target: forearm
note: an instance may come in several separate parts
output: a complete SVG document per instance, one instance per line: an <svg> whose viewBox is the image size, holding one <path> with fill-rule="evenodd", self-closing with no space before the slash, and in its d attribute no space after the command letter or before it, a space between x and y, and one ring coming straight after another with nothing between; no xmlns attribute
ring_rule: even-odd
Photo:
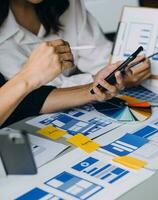
<svg viewBox="0 0 158 200"><path fill-rule="evenodd" d="M5 84L5 85L0 88L0 124L2 124L10 115L15 109L22 100L27 96L29 92L33 90L33 88L29 85L27 81L25 81L24 77L18 75L16 76Z"/></svg>
<svg viewBox="0 0 158 200"><path fill-rule="evenodd" d="M83 105L87 103L90 103L96 100L94 98L89 92L92 87L91 83L86 85L80 86L75 87L67 88L56 89L51 92L48 96L41 110L41 113L46 113L55 112L61 110L79 106Z"/></svg>

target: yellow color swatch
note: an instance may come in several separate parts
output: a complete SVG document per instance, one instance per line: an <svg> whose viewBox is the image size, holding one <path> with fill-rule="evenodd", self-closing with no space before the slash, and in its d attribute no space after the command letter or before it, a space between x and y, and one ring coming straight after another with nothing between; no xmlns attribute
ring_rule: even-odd
<svg viewBox="0 0 158 200"><path fill-rule="evenodd" d="M113 161L121 164L132 169L138 169L142 168L147 164L146 162L129 156L123 156L121 157L115 157L113 160Z"/></svg>
<svg viewBox="0 0 158 200"><path fill-rule="evenodd" d="M57 140L60 138L64 135L68 133L67 132L58 128L54 127L51 125L48 126L37 131L37 133L38 133L44 136L50 138L48 139Z"/></svg>
<svg viewBox="0 0 158 200"><path fill-rule="evenodd" d="M100 146L100 145L96 143L87 137L80 133L72 137L67 139L67 141L76 146L80 148L88 153L90 153L97 150Z"/></svg>

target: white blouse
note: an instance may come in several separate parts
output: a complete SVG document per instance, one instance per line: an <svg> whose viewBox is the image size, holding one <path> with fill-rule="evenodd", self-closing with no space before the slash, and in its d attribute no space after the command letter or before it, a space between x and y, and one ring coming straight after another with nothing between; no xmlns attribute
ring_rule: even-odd
<svg viewBox="0 0 158 200"><path fill-rule="evenodd" d="M66 87L89 83L92 79L92 75L96 74L101 68L107 65L109 56L111 51L111 43L104 36L95 20L86 9L84 4L84 0L70 0L70 5L68 10L62 15L60 20L64 27L64 28L58 35L51 33L47 36L43 37L45 33L44 27L41 25L38 35L34 34L22 27L17 23L13 14L10 10L7 18L3 24L0 28L0 72L6 77L4 78L10 79L13 75L17 73L26 61L28 57L31 53L33 49L37 47L41 42L46 41L53 40L61 38L69 42L71 46L93 45L97 47L95 49L74 51L73 53L75 62L75 66L70 70L68 70L51 82L51 85L54 85L58 87ZM81 74L74 75L77 69L83 73Z"/></svg>

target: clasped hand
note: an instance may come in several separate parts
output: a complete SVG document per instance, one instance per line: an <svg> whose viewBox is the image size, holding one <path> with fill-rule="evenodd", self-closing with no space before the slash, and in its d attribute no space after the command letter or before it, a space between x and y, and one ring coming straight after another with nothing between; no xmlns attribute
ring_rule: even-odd
<svg viewBox="0 0 158 200"><path fill-rule="evenodd" d="M31 82L31 85L37 88L45 84L54 79L61 73L68 68L72 67L74 63L73 58L70 47L68 43L62 40L53 40L55 41L51 41L43 43L37 48L34 50L28 60L23 69L20 73L24 74L26 80L28 80L28 76L29 78L29 82Z"/></svg>

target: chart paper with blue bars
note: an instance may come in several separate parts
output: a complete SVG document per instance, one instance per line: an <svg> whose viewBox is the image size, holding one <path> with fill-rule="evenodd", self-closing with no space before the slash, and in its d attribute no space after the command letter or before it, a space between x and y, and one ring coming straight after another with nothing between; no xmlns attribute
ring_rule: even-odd
<svg viewBox="0 0 158 200"><path fill-rule="evenodd" d="M124 43L125 45L124 53L124 57L126 57L130 55L138 46L142 46L145 54L146 54L149 48L150 42L152 35L152 33L153 25L148 23L144 23L130 22L129 26L128 24L129 32L127 33L128 35L128 37L126 37L126 43ZM133 38L135 39L133 42Z"/></svg>
<svg viewBox="0 0 158 200"><path fill-rule="evenodd" d="M139 148L146 144L147 142L148 144L148 139L140 137L136 135L130 134L125 134L124 136L120 138L105 146L102 146L102 150L103 149L110 152L111 153L112 153L119 156L124 156L135 151Z"/></svg>
<svg viewBox="0 0 158 200"><path fill-rule="evenodd" d="M17 200L51 200L49 199L54 200L65 200L61 198L47 192L42 189L35 187L37 188L35 188L28 192L16 199Z"/></svg>
<svg viewBox="0 0 158 200"><path fill-rule="evenodd" d="M86 180L70 173L65 171L56 176L44 183L46 184L46 185L59 190L72 196L82 200L85 200L92 196L98 192L103 189L103 187L99 185Z"/></svg>
<svg viewBox="0 0 158 200"><path fill-rule="evenodd" d="M129 171L124 169L120 167L118 167L110 163L106 163L106 164L101 162L97 159L92 157L88 157L88 158L84 160L72 167L72 169L73 169L80 172L86 173L86 174L99 179L105 181L110 184L112 184L123 178L123 177L129 173Z"/></svg>

